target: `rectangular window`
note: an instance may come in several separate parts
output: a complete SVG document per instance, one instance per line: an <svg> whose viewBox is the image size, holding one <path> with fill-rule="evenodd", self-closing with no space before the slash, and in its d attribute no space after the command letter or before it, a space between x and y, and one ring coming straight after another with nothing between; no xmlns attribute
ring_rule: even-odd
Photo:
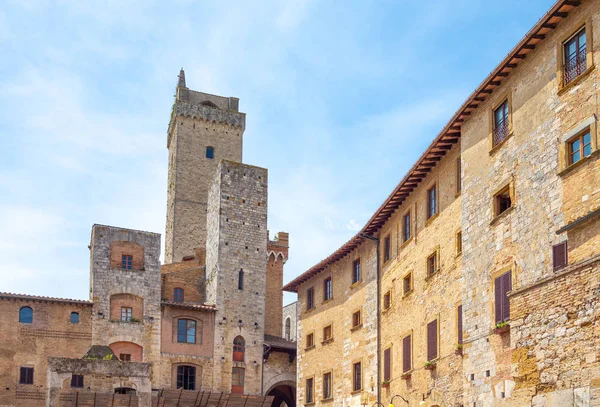
<svg viewBox="0 0 600 407"><path fill-rule="evenodd" d="M456 161L456 192L459 193L461 192L462 188L461 168L461 159L459 156Z"/></svg>
<svg viewBox="0 0 600 407"><path fill-rule="evenodd" d="M314 380L313 378L309 378L307 379L306 380L306 398L305 402L308 403L313 403L314 401L313 395L314 393Z"/></svg>
<svg viewBox="0 0 600 407"><path fill-rule="evenodd" d="M459 305L457 309L457 328L458 344L462 345L463 343L463 322L462 305Z"/></svg>
<svg viewBox="0 0 600 407"><path fill-rule="evenodd" d="M123 321L127 322L131 321L132 315L132 308L130 307L121 307L121 321Z"/></svg>
<svg viewBox="0 0 600 407"><path fill-rule="evenodd" d="M332 327L333 326L329 325L323 328L323 342L330 341L332 338Z"/></svg>
<svg viewBox="0 0 600 407"><path fill-rule="evenodd" d="M130 255L122 255L122 268L125 269L132 269L132 256Z"/></svg>
<svg viewBox="0 0 600 407"><path fill-rule="evenodd" d="M568 159L569 165L573 164L579 161L583 158L590 156L592 151L591 134L589 128L586 132L579 135L575 137L568 141L568 149L569 155Z"/></svg>
<svg viewBox="0 0 600 407"><path fill-rule="evenodd" d="M403 281L403 294L406 295L412 291L412 273L408 273L408 274L404 276Z"/></svg>
<svg viewBox="0 0 600 407"><path fill-rule="evenodd" d="M71 387L74 388L83 388L84 386L84 376L82 375L72 374L71 383Z"/></svg>
<svg viewBox="0 0 600 407"><path fill-rule="evenodd" d="M174 288L174 302L183 302L184 298L184 292L182 288Z"/></svg>
<svg viewBox="0 0 600 407"><path fill-rule="evenodd" d="M361 310L354 312L352 316L352 327L355 328L359 327L362 323L361 316Z"/></svg>
<svg viewBox="0 0 600 407"><path fill-rule="evenodd" d="M34 367L20 367L20 372L19 383L22 384L33 384Z"/></svg>
<svg viewBox="0 0 600 407"><path fill-rule="evenodd" d="M353 262L352 284L357 283L361 281L361 266L360 259L358 259Z"/></svg>
<svg viewBox="0 0 600 407"><path fill-rule="evenodd" d="M429 189L427 191L427 219L429 219L434 216L437 212L437 197L436 184Z"/></svg>
<svg viewBox="0 0 600 407"><path fill-rule="evenodd" d="M314 335L315 334L311 333L306 336L306 348L310 348L314 347Z"/></svg>
<svg viewBox="0 0 600 407"><path fill-rule="evenodd" d="M427 275L430 276L436 273L438 270L437 251L436 251L427 258Z"/></svg>
<svg viewBox="0 0 600 407"><path fill-rule="evenodd" d="M310 310L314 308L314 288L312 287L307 289L307 310Z"/></svg>
<svg viewBox="0 0 600 407"><path fill-rule="evenodd" d="M512 273L510 271L498 277L494 280L495 296L495 318L496 324L508 321L510 318L510 312L509 299L507 293L512 290Z"/></svg>
<svg viewBox="0 0 600 407"><path fill-rule="evenodd" d="M562 242L553 246L553 269L558 270L564 267L568 264L568 244L566 240Z"/></svg>
<svg viewBox="0 0 600 407"><path fill-rule="evenodd" d="M391 306L391 291L387 291L384 295L383 302L383 306L384 310L388 310Z"/></svg>
<svg viewBox="0 0 600 407"><path fill-rule="evenodd" d="M403 216L403 242L404 242L408 241L411 237L411 218L410 211Z"/></svg>
<svg viewBox="0 0 600 407"><path fill-rule="evenodd" d="M131 361L131 354L120 353L119 358L122 361Z"/></svg>
<svg viewBox="0 0 600 407"><path fill-rule="evenodd" d="M437 320L434 320L427 325L427 360L432 361L438 357L438 333Z"/></svg>
<svg viewBox="0 0 600 407"><path fill-rule="evenodd" d="M384 350L384 381L388 383L391 379L391 348L388 348Z"/></svg>
<svg viewBox="0 0 600 407"><path fill-rule="evenodd" d="M412 368L411 345L411 335L407 335L409 336L404 337L402 343L403 341L403 373L405 373L411 370Z"/></svg>
<svg viewBox="0 0 600 407"><path fill-rule="evenodd" d="M456 240L456 254L459 255L462 253L462 231L458 231L456 234L455 238Z"/></svg>
<svg viewBox="0 0 600 407"><path fill-rule="evenodd" d="M240 387L244 387L245 377L245 369L243 368L236 367L232 368L232 386Z"/></svg>
<svg viewBox="0 0 600 407"><path fill-rule="evenodd" d="M196 374L196 368L192 366L177 366L177 379L176 388L186 390L195 390Z"/></svg>
<svg viewBox="0 0 600 407"><path fill-rule="evenodd" d="M332 279L333 278L329 277L324 280L324 301L326 301L330 299L332 299Z"/></svg>
<svg viewBox="0 0 600 407"><path fill-rule="evenodd" d="M362 390L362 375L361 362L358 362L353 364L353 391L358 391Z"/></svg>
<svg viewBox="0 0 600 407"><path fill-rule="evenodd" d="M510 185L507 185L494 196L494 209L496 217L500 215L512 207L512 202L510 192Z"/></svg>
<svg viewBox="0 0 600 407"><path fill-rule="evenodd" d="M188 319L178 319L177 332L177 343L196 343L196 321Z"/></svg>
<svg viewBox="0 0 600 407"><path fill-rule="evenodd" d="M587 45L585 28L583 28L563 44L564 66L564 84L567 84L586 71L587 64L586 59Z"/></svg>
<svg viewBox="0 0 600 407"><path fill-rule="evenodd" d="M330 372L323 374L323 399L326 400L332 398L331 386L332 384L331 378L332 376L331 372Z"/></svg>
<svg viewBox="0 0 600 407"><path fill-rule="evenodd" d="M390 260L391 256L391 244L390 237L389 235L385 237L384 242L384 262L386 262Z"/></svg>
<svg viewBox="0 0 600 407"><path fill-rule="evenodd" d="M508 99L503 102L494 110L493 117L493 147L499 144L507 138L509 134L509 106Z"/></svg>

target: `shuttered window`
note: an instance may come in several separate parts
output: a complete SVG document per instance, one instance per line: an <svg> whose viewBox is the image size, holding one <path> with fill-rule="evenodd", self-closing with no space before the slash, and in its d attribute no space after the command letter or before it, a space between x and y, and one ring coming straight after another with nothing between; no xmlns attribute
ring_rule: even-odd
<svg viewBox="0 0 600 407"><path fill-rule="evenodd" d="M463 341L463 322L462 305L459 305L457 309L457 320L458 340L458 344L462 345Z"/></svg>
<svg viewBox="0 0 600 407"><path fill-rule="evenodd" d="M495 279L495 316L496 324L508 321L510 318L510 314L509 299L507 293L512 290L512 283L511 272L509 271Z"/></svg>
<svg viewBox="0 0 600 407"><path fill-rule="evenodd" d="M553 269L558 270L564 267L568 264L568 245L567 241L565 241L553 246Z"/></svg>
<svg viewBox="0 0 600 407"><path fill-rule="evenodd" d="M384 381L387 381L386 382L391 380L391 348L388 348L384 350Z"/></svg>
<svg viewBox="0 0 600 407"><path fill-rule="evenodd" d="M310 310L314 308L314 288L312 287L307 290L307 310Z"/></svg>
<svg viewBox="0 0 600 407"><path fill-rule="evenodd" d="M312 403L314 402L313 395L313 378L310 378L306 379L306 386L305 393L306 391L305 403Z"/></svg>
<svg viewBox="0 0 600 407"><path fill-rule="evenodd" d="M386 262L390 260L391 256L391 244L390 237L389 235L385 237L384 242L384 262Z"/></svg>
<svg viewBox="0 0 600 407"><path fill-rule="evenodd" d="M434 320L427 325L427 360L430 361L436 359L438 356L438 345L437 324L437 320Z"/></svg>
<svg viewBox="0 0 600 407"><path fill-rule="evenodd" d="M411 370L412 366L411 353L411 335L407 335L409 336L404 337L402 343L403 341L403 373L405 373Z"/></svg>
<svg viewBox="0 0 600 407"><path fill-rule="evenodd" d="M353 364L353 391L358 391L362 390L362 371L361 364L360 362Z"/></svg>

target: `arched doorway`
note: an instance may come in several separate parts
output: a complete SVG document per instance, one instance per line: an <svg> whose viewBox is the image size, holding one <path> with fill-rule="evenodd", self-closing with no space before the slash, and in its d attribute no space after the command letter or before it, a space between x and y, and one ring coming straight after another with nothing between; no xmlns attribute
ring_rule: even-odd
<svg viewBox="0 0 600 407"><path fill-rule="evenodd" d="M275 396L271 407L296 407L295 401L296 399L296 393L295 382L289 381L284 381L278 383L274 385L267 391L266 396Z"/></svg>

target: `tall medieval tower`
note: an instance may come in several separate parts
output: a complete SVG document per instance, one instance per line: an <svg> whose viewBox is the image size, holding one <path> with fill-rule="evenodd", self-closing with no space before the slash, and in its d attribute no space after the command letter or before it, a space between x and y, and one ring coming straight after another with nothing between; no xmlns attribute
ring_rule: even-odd
<svg viewBox="0 0 600 407"><path fill-rule="evenodd" d="M179 75L174 104L168 129L167 145L169 152L168 175L168 189L164 260L166 264L182 261L184 257L195 255L196 249L204 249L206 242L206 227L207 205L209 186L214 178L219 162L223 159L242 163L242 143L245 126L245 114L238 111L239 99L232 97L223 97L190 90L186 86L183 68Z"/></svg>

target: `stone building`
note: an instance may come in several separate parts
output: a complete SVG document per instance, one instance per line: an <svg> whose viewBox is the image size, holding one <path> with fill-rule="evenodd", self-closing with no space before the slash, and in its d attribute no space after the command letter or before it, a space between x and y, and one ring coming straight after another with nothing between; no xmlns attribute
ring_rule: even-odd
<svg viewBox="0 0 600 407"><path fill-rule="evenodd" d="M287 340L296 341L297 336L296 332L298 308L297 307L297 302L293 302L283 307L283 312L282 337Z"/></svg>
<svg viewBox="0 0 600 407"><path fill-rule="evenodd" d="M90 246L90 301L84 301L0 293L0 320L4 328L0 330L0 406L56 405L61 399L60 394L68 391L139 393L141 405L150 405L150 390L171 389L275 396L273 406L295 406L296 344L282 337L283 309L282 284L284 264L288 257L289 235L280 231L272 241L267 228L268 174L266 169L241 163L245 114L238 111L238 100L188 90L182 69L168 131L169 164L165 256L165 264L160 264L160 234L103 225L93 225ZM104 349L102 355L92 357L95 349Z"/></svg>
<svg viewBox="0 0 600 407"><path fill-rule="evenodd" d="M486 407L491 406L600 406L600 363L598 359L599 301L600 172L597 129L599 76L594 64L599 61L600 0L560 0L547 12L463 104L361 231L334 253L283 287L298 294L298 403L305 405L355 405L409 401L409 405Z"/></svg>

